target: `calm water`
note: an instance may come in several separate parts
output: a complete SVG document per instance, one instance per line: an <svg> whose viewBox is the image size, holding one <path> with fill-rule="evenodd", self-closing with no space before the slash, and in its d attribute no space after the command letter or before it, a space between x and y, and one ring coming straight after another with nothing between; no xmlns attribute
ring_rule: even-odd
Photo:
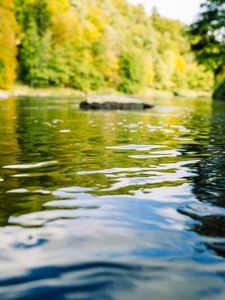
<svg viewBox="0 0 225 300"><path fill-rule="evenodd" d="M158 100L155 109L144 112L129 112L79 111L78 100L21 98L17 99L0 100L0 291L0 299L38 299L59 300L63 299L96 300L135 300L225 299L225 105L221 103L212 103L208 100Z"/></svg>

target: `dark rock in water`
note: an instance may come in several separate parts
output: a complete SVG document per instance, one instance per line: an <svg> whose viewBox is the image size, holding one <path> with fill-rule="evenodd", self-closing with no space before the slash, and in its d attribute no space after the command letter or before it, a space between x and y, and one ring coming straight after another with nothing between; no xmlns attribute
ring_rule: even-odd
<svg viewBox="0 0 225 300"><path fill-rule="evenodd" d="M131 97L123 96L118 96L110 95L108 96L96 96L88 97L85 101L81 102L80 107L81 109L88 110L101 110L99 109L106 110L143 110L152 108L154 106L150 103L141 101L142 100L135 99Z"/></svg>
<svg viewBox="0 0 225 300"><path fill-rule="evenodd" d="M86 110L92 109L93 110L101 110L99 109L106 110L142 110L152 108L152 105L144 103L118 103L112 102L98 103L96 102L90 103L86 101L85 101L80 104L80 108Z"/></svg>

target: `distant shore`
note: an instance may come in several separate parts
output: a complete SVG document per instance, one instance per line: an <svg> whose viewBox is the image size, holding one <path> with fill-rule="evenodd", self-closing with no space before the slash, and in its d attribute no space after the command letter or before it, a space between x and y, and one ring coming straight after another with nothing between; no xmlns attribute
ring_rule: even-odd
<svg viewBox="0 0 225 300"><path fill-rule="evenodd" d="M116 90L103 89L99 91L92 91L85 93L85 92L69 88L52 87L42 88L37 88L26 86L16 86L9 90L0 90L0 99L5 99L13 97L54 97L79 97L84 98L88 94L118 94ZM212 94L209 92L200 91L184 90L177 91L173 92L169 91L162 91L158 90L148 89L138 94L139 97L148 98L169 98L173 97L192 98L198 98L200 97L211 98Z"/></svg>

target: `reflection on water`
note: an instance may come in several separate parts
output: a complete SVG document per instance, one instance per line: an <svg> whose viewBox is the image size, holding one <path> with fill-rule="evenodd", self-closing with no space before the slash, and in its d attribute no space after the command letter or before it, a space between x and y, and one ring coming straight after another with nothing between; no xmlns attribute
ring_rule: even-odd
<svg viewBox="0 0 225 300"><path fill-rule="evenodd" d="M208 100L159 100L155 108L146 112L104 111L79 111L77 99L52 99L22 98L0 101L0 247L0 299L144 299L224 299L225 293L224 279L225 235L225 161L224 157L225 143L225 106L220 103L212 103Z"/></svg>

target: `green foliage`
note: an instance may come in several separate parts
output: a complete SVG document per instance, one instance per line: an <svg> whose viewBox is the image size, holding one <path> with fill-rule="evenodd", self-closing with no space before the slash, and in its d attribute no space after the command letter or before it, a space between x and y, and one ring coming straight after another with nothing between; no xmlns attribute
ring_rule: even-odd
<svg viewBox="0 0 225 300"><path fill-rule="evenodd" d="M30 28L28 28L19 52L20 64L20 76L26 83L34 86L43 85L45 81L46 74L45 73L46 67L48 60L48 41L44 36L43 38L38 35L38 31L35 23L30 24Z"/></svg>
<svg viewBox="0 0 225 300"><path fill-rule="evenodd" d="M205 71L195 62L195 58L190 49L190 42L187 36L187 28L178 22L162 18L155 10L151 17L146 14L142 6L135 6L124 0L12 0L15 4L13 10L20 29L17 58L18 64L18 79L23 83L34 86L65 86L85 91L101 89L103 87L113 88L126 93L135 93L147 88L174 90L183 88L200 89L208 90L212 85L212 78L210 73ZM13 70L15 70L16 56L16 50L11 51L11 57L6 64L6 60L1 60L1 49L0 52L0 83L4 78L4 67L11 65L9 62L15 60ZM9 22L3 18L4 22ZM15 28L13 33L15 37Z"/></svg>
<svg viewBox="0 0 225 300"><path fill-rule="evenodd" d="M222 100L225 101L225 80L223 80L215 89L213 96L214 99Z"/></svg>
<svg viewBox="0 0 225 300"><path fill-rule="evenodd" d="M189 88L195 90L206 91L210 92L213 90L214 80L213 73L208 70L203 66L198 67L198 71L196 74L196 66L195 64L189 66L187 74L187 83Z"/></svg>
<svg viewBox="0 0 225 300"><path fill-rule="evenodd" d="M206 0L204 4L202 5L203 11L200 16L198 21L191 26L191 32L194 36L193 40L192 45L193 50L195 51L200 62L204 64L208 67L214 72L216 85L215 87L214 98L218 99L219 98L225 100L225 84L224 80L225 76L225 69L224 65L225 57L225 30L224 32L225 24L225 0Z"/></svg>
<svg viewBox="0 0 225 300"><path fill-rule="evenodd" d="M129 93L131 94L137 92L145 85L146 81L146 77L145 64L142 53L136 49L129 49L129 51L127 50L121 53L119 60L120 62L120 75L121 81L118 87L119 90L125 93Z"/></svg>
<svg viewBox="0 0 225 300"><path fill-rule="evenodd" d="M216 80L213 96L214 99L221 100L225 101L225 70L216 76Z"/></svg>
<svg viewBox="0 0 225 300"><path fill-rule="evenodd" d="M50 18L50 14L47 7L47 3L45 0L39 1L27 1L16 0L18 10L15 12L18 17L18 21L21 28L22 33L23 33L18 55L19 63L19 78L27 84L34 86L42 86L49 85L51 78L52 73L49 67L49 61L51 57L50 48L51 50L51 44L50 33L48 29L51 23Z"/></svg>
<svg viewBox="0 0 225 300"><path fill-rule="evenodd" d="M225 30L224 32L225 24L225 0L206 0L204 4L202 4L203 11L200 16L198 21L191 26L191 32L194 36L192 44L193 50L197 53L199 61L206 64L212 69L213 69L216 75L223 71L225 58Z"/></svg>

